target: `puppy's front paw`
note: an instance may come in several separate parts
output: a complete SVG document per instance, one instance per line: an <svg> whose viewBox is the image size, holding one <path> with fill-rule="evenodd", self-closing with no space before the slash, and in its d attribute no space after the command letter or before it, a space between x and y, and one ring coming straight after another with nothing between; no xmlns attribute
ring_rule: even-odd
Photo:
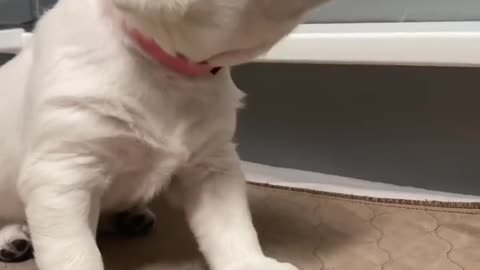
<svg viewBox="0 0 480 270"><path fill-rule="evenodd" d="M298 270L298 268L288 263L282 263L270 258L265 257L261 258L257 258L243 261L230 265L226 270Z"/></svg>

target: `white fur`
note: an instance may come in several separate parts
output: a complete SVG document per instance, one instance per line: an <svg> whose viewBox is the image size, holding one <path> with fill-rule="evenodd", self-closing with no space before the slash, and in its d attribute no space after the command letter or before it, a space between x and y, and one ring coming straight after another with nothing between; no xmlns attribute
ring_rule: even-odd
<svg viewBox="0 0 480 270"><path fill-rule="evenodd" d="M210 266L217 270L290 270L296 268L264 257L251 221L245 194L244 179L232 141L235 128L236 112L241 103L242 93L234 86L227 66L218 74L191 78L178 74L140 54L126 38L120 26L123 21L154 37L167 52L182 54L194 61L207 60L214 65L228 66L242 63L264 52L300 22L305 12L322 0L273 1L269 0L63 0L42 18L37 27L31 44L13 60L0 69L0 80L3 92L0 101L0 160L3 165L0 175L0 196L5 203L0 204L0 216L6 219L28 220L38 266L42 270L103 270L100 252L95 243L95 235L100 211L118 211L146 203L162 190L175 196L184 205L189 223Z"/></svg>

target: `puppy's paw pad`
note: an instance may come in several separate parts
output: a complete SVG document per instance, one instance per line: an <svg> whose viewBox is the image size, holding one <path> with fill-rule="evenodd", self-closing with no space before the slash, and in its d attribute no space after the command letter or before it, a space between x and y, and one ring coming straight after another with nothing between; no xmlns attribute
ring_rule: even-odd
<svg viewBox="0 0 480 270"><path fill-rule="evenodd" d="M256 259L248 260L241 262L236 263L227 268L229 270L298 270L298 268L288 263L281 263L273 259L269 258L258 258Z"/></svg>
<svg viewBox="0 0 480 270"><path fill-rule="evenodd" d="M0 231L0 261L5 262L22 262L32 258L33 256L32 247L31 243L26 226L18 225L10 225L3 227Z"/></svg>
<svg viewBox="0 0 480 270"><path fill-rule="evenodd" d="M148 209L139 210L129 211L118 214L115 219L115 224L116 230L120 233L132 236L139 236L148 234L152 231L156 221L156 218L154 213Z"/></svg>

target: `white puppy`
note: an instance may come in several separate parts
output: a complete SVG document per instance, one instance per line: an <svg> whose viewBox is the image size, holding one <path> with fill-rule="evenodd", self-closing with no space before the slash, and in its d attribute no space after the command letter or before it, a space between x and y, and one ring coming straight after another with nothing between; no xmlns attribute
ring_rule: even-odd
<svg viewBox="0 0 480 270"><path fill-rule="evenodd" d="M39 270L102 270L103 264L95 239L100 212L115 213L129 211L142 218L129 220L132 215L122 215L124 227L132 231L150 226L152 220L144 206L158 193L164 191L184 207L189 224L210 267L217 270L292 270L296 267L264 257L251 221L246 199L244 179L232 139L235 130L236 114L242 95L230 78L229 66L244 63L266 51L300 22L306 12L323 0L61 0L37 25L34 40L15 58L0 69L0 80L3 92L0 101L0 160L3 165L0 175L0 217L8 224L0 232L0 260L19 260L29 249L30 233ZM20 224L26 220L29 227Z"/></svg>

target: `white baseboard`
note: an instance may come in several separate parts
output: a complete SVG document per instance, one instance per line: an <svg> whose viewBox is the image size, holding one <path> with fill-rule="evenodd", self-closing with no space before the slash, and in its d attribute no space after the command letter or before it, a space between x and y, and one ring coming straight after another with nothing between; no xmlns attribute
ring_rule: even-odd
<svg viewBox="0 0 480 270"><path fill-rule="evenodd" d="M339 24L305 24L300 26L263 57L257 62L314 63L376 64L395 65L453 66L480 66L480 22L422 22L418 23L361 23ZM24 43L30 38L30 34L17 30L0 31L0 53L10 53L19 51Z"/></svg>
<svg viewBox="0 0 480 270"><path fill-rule="evenodd" d="M346 195L353 195L363 197L367 197L387 199L394 199L424 201L455 202L480 202L480 196L474 196L435 191L412 187L402 186L338 176L306 171L275 167L247 162L244 161L242 164L247 180L255 183L268 184L287 187L300 188Z"/></svg>
<svg viewBox="0 0 480 270"><path fill-rule="evenodd" d="M7 30L0 30L0 53L14 54L21 50L21 49L25 44L31 37L31 34L27 33L22 29L9 29Z"/></svg>
<svg viewBox="0 0 480 270"><path fill-rule="evenodd" d="M312 24L302 25L270 51L266 56L259 60L264 62L317 63L379 64L392 65L456 66L480 66L480 22L423 22L421 23L366 23L344 24Z"/></svg>

